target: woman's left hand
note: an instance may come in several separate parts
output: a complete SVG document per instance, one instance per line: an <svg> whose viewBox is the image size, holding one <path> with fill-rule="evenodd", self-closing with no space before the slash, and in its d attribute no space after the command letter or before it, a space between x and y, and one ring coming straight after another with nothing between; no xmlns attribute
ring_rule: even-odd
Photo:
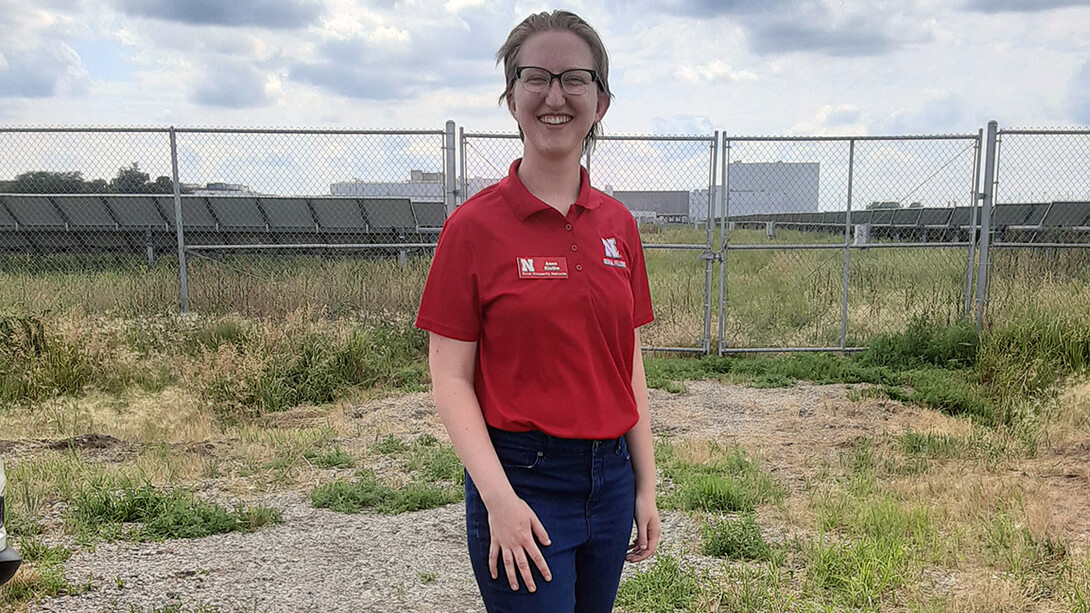
<svg viewBox="0 0 1090 613"><path fill-rule="evenodd" d="M629 550L625 561L634 563L646 560L655 552L661 535L661 525L654 492L650 492L647 496L637 493L634 516L637 529L637 539L629 546Z"/></svg>

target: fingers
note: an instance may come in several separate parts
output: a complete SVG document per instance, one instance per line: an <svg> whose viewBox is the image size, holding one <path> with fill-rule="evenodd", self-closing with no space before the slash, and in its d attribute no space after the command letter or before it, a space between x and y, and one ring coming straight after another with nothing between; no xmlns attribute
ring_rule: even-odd
<svg viewBox="0 0 1090 613"><path fill-rule="evenodd" d="M512 591L517 591L519 587L518 577L521 576L529 592L536 592L536 584L534 579L530 562L527 558L527 551L520 548L503 550L504 565L508 581ZM542 573L547 582L551 580L551 575L547 573L547 566L541 553L535 546L531 554L531 558L540 570L544 565L546 571Z"/></svg>
<svg viewBox="0 0 1090 613"><path fill-rule="evenodd" d="M490 544L488 559L488 563L491 577L493 580L498 579L498 572L497 565L499 552L500 548L496 541L493 539Z"/></svg>
<svg viewBox="0 0 1090 613"><path fill-rule="evenodd" d="M541 543L541 545L548 546L552 543L545 528L536 515L532 513L530 517L531 525L533 533Z"/></svg>

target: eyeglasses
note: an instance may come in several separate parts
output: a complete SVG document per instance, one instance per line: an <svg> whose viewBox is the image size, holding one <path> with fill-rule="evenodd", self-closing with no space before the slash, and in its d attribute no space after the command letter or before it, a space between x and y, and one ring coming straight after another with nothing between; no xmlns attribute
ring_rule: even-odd
<svg viewBox="0 0 1090 613"><path fill-rule="evenodd" d="M587 69L570 69L557 74L539 67L527 66L520 66L515 69L515 79L530 93L544 93L551 85L554 79L559 81L562 89L567 95L580 96L585 94L592 83L598 83L601 88L597 72Z"/></svg>

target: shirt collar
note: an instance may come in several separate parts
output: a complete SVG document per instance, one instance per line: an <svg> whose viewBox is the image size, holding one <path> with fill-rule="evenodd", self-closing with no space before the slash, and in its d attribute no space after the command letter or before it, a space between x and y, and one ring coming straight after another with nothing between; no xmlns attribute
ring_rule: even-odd
<svg viewBox="0 0 1090 613"><path fill-rule="evenodd" d="M522 158L513 161L510 166L508 176L500 182L500 191L516 215L521 220L525 220L535 213L552 208L547 204L532 194L523 184L519 178L517 172ZM591 188L587 170L580 166L580 188L578 196L572 206L578 206L588 210L598 208L601 202L599 194Z"/></svg>

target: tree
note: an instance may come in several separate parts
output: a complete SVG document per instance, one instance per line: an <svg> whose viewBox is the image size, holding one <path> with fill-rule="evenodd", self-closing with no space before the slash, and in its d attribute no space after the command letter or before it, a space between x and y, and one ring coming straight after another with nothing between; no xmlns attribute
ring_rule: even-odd
<svg viewBox="0 0 1090 613"><path fill-rule="evenodd" d="M79 193L84 192L85 182L81 171L29 171L16 176L14 180L7 182L4 191L8 193L23 193L34 194L51 193L55 194L66 193Z"/></svg>
<svg viewBox="0 0 1090 613"><path fill-rule="evenodd" d="M110 181L109 187L109 191L114 193L135 194L149 192L148 185L150 177L148 173L141 171L137 162L133 162L130 167L124 167L120 168L116 177Z"/></svg>

